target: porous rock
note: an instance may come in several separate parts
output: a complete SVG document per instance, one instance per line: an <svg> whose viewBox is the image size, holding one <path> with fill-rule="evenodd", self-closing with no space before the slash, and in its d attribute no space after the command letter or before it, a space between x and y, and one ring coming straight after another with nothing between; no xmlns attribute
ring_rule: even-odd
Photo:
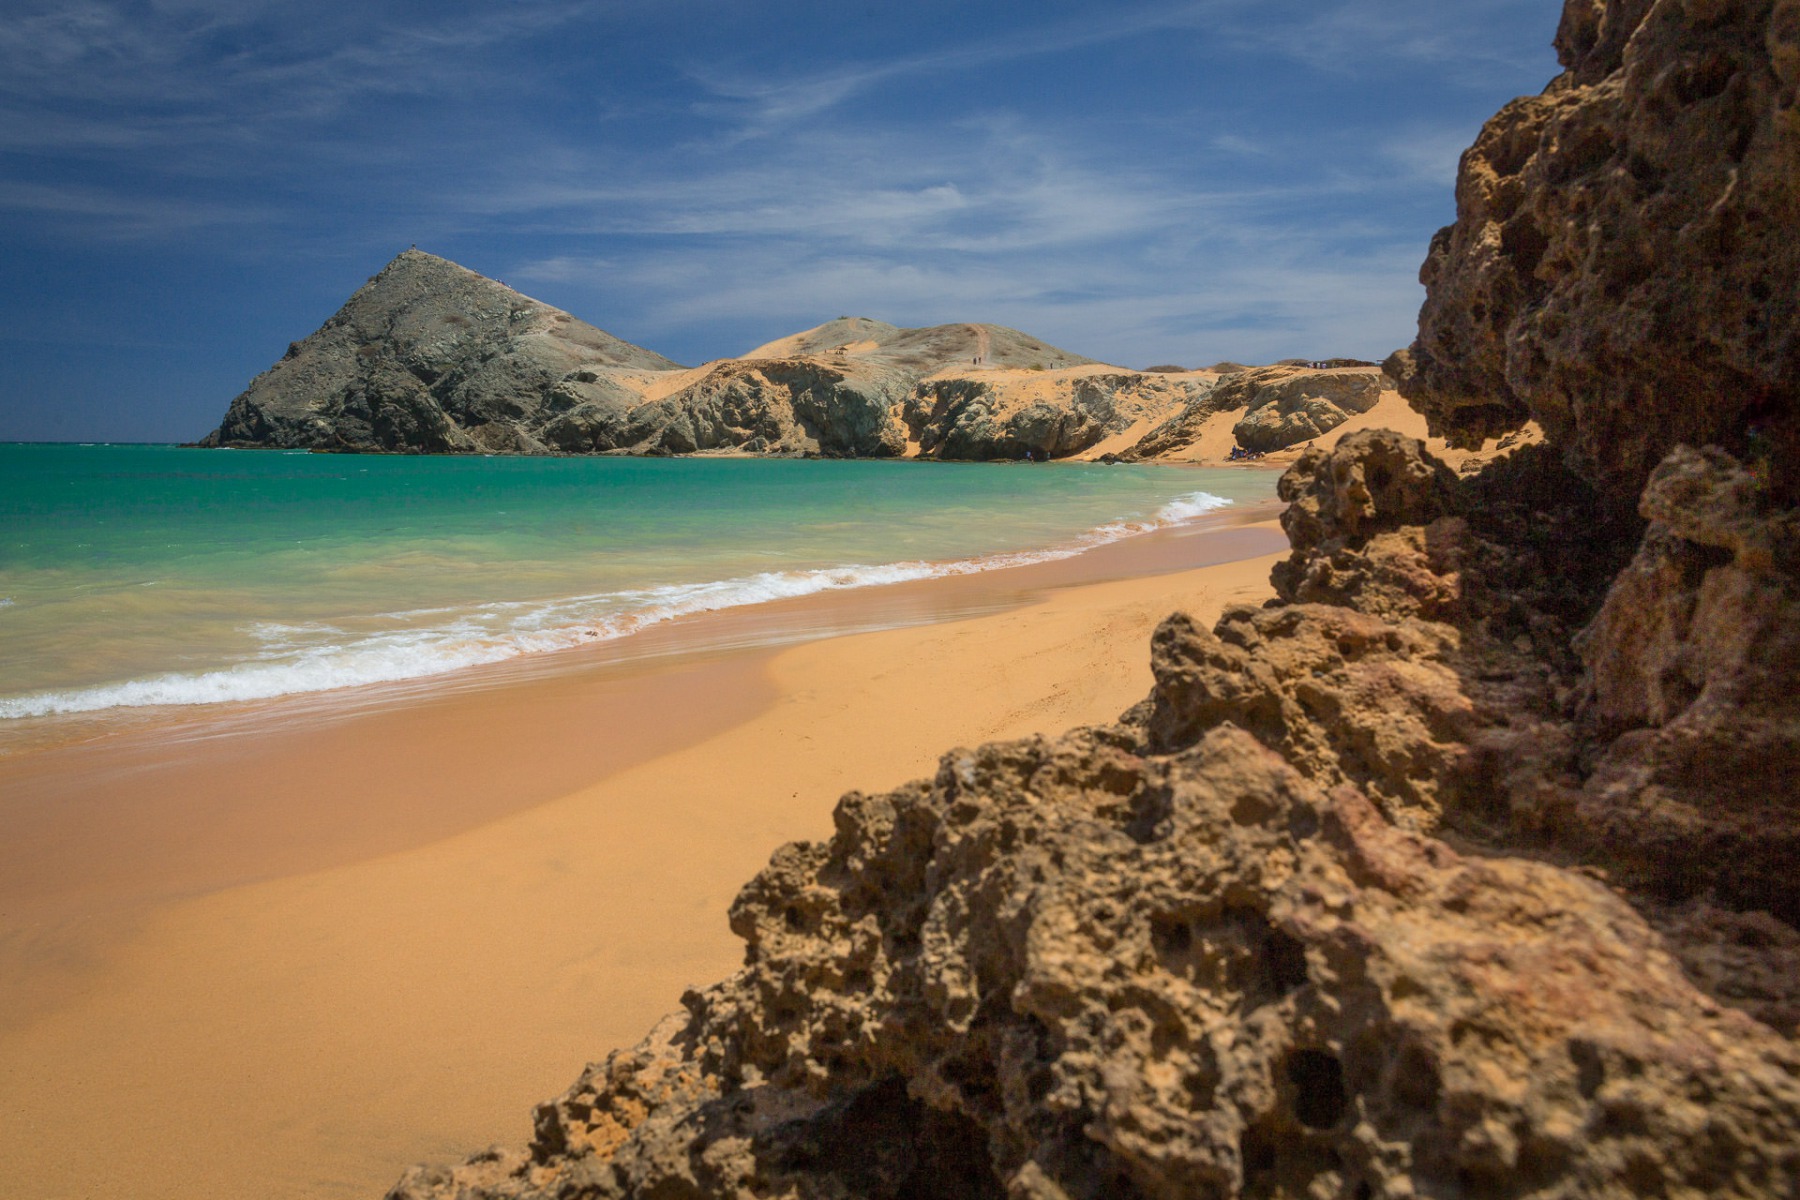
<svg viewBox="0 0 1800 1200"><path fill-rule="evenodd" d="M787 847L738 899L731 920L749 947L742 972L687 1001L688 1017L603 1066L543 1111L529 1152L491 1153L455 1171L415 1170L391 1197L908 1196L1179 1197L1300 1195L1570 1197L1616 1194L1774 1195L1800 1184L1800 1050L1698 993L1631 907L1589 877L1531 862L1466 856L1387 823L1355 787L1321 790L1243 732L1225 724L1174 756L1139 756L1123 731L1100 729L950 753L932 784L843 799L830 843Z"/></svg>
<svg viewBox="0 0 1800 1200"><path fill-rule="evenodd" d="M1764 459L1791 500L1799 487L1800 424L1794 406L1800 376L1800 107L1800 5L1794 0L1570 0L1555 42L1564 71L1541 95L1514 101L1488 122L1458 170L1456 222L1438 233L1420 275L1428 290L1416 343L1388 364L1405 394L1428 416L1433 433L1467 449L1534 418L1586 476L1629 500L1675 445L1719 445L1745 461Z"/></svg>
<svg viewBox="0 0 1800 1200"><path fill-rule="evenodd" d="M1581 811L1585 834L1654 886L1683 898L1710 895L1740 909L1769 911L1790 923L1800 923L1800 707L1793 692L1800 646L1800 527L1793 510L1773 508L1741 465L1717 448L1703 453L1681 447L1652 474L1640 508L1650 523L1637 556L1617 580L1577 647L1587 665L1584 715L1602 741Z"/></svg>

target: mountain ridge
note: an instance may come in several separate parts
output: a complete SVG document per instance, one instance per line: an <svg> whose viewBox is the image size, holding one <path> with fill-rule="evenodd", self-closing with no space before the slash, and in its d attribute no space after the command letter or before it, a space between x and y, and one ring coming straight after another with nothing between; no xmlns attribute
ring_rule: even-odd
<svg viewBox="0 0 1800 1200"><path fill-rule="evenodd" d="M297 343L239 394L201 446L300 448L351 452L677 455L698 453L785 456L1043 460L1114 453L1138 459L1180 455L1206 421L1232 408L1258 409L1256 388L1214 390L1226 376L1217 371L1134 371L1075 354L1011 327L975 322L908 328L850 315L764 343L744 354L688 368L416 246L395 257L315 332ZM1368 407L1369 379L1275 367L1302 418L1250 424L1264 450L1315 437ZM1179 419L1182 435L1142 440Z"/></svg>

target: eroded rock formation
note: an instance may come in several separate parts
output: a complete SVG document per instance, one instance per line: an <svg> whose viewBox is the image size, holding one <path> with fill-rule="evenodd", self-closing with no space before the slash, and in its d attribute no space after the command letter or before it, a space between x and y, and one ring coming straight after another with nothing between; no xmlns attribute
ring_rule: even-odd
<svg viewBox="0 0 1800 1200"><path fill-rule="evenodd" d="M1436 236L1420 276L1429 289L1418 341L1388 367L1439 435L1465 446L1536 420L1585 475L1634 497L1652 470L1677 444L1721 446L1744 462L1770 465L1790 500L1800 487L1789 465L1800 458L1800 421L1794 413L1800 374L1800 195L1800 10L1792 0L1669 0L1660 3L1583 1L1567 5L1555 42L1565 71L1539 96L1516 100L1490 121L1463 160L1457 186L1457 222Z"/></svg>
<svg viewBox="0 0 1800 1200"><path fill-rule="evenodd" d="M667 455L717 452L793 456L1048 460L1081 454L1114 437L1122 450L1141 431L1157 424L1172 429L1220 410L1206 402L1219 378L1211 372L1141 372L1110 368L1000 325L964 324L905 329L864 318L843 317L734 357L689 370L438 257L409 249L354 294L342 309L234 399L223 421L200 444L371 452ZM1309 439L1373 404L1372 373L1297 373L1286 367L1255 371L1219 391L1227 408L1248 408L1240 443L1265 450ZM1165 436L1171 450L1192 440Z"/></svg>
<svg viewBox="0 0 1800 1200"><path fill-rule="evenodd" d="M531 1145L405 1176L395 1200L611 1197L1520 1197L1785 1197L1800 1194L1800 524L1785 462L1792 394L1775 385L1744 401L1745 361L1718 339L1715 311L1663 307L1756 275L1743 241L1638 261L1630 287L1559 290L1579 267L1545 247L1530 270L1587 334L1547 333L1523 307L1497 317L1500 292L1449 296L1528 246L1470 204L1432 249L1430 301L1405 383L1440 426L1469 441L1539 416L1549 437L1458 479L1412 438L1367 430L1302 456L1280 483L1291 550L1268 605L1230 609L1211 630L1177 613L1154 635L1152 694L1113 725L947 753L934 780L840 802L829 842L785 846L739 897L730 919L747 944L744 968L539 1110ZM1511 105L1464 163L1464 196L1504 147L1514 211L1571 214L1621 184L1582 130L1603 129L1643 86L1706 114L1691 171L1706 178L1719 146L1746 165L1783 116L1753 102L1755 81L1791 76L1800 6L1725 0L1570 0L1559 42L1568 68L1527 137ZM1615 340L1657 322L1694 355L1680 370L1653 356L1635 379ZM1793 336L1791 295L1768 290L1738 311L1745 327ZM1645 210L1642 245L1680 239L1693 214L1676 204ZM1800 156L1745 171L1771 197L1792 186ZM1661 183L1677 199L1697 188L1678 159Z"/></svg>
<svg viewBox="0 0 1800 1200"><path fill-rule="evenodd" d="M747 968L723 986L686 997L690 1015L606 1062L540 1113L534 1146L448 1170L416 1170L395 1196L908 1196L1155 1197L1353 1195L1595 1196L1628 1177L1644 1190L1741 1197L1780 1194L1796 1177L1770 1148L1794 1144L1800 1051L1696 992L1642 920L1593 878L1531 862L1468 856L1388 824L1353 787L1326 791L1228 724L1178 753L1145 759L1111 730L948 755L936 781L880 797L847 796L831 843L785 849L733 907L733 926L749 943Z"/></svg>
<svg viewBox="0 0 1800 1200"><path fill-rule="evenodd" d="M968 460L1067 457L1091 449L1105 439L1189 405L1212 390L1213 380L1188 374L1176 377L1155 372L1060 372L1042 379L941 377L921 382L902 407L901 417L924 456Z"/></svg>
<svg viewBox="0 0 1800 1200"><path fill-rule="evenodd" d="M836 363L808 358L727 360L669 396L649 401L630 393L585 400L546 427L542 439L558 450L580 453L614 451L638 454L686 454L716 449L756 454L893 457L905 451L905 436L889 414L913 386L910 375L868 363Z"/></svg>
<svg viewBox="0 0 1800 1200"><path fill-rule="evenodd" d="M1204 425L1217 414L1242 410L1246 414L1232 429L1237 445L1249 450L1269 452L1307 442L1343 425L1350 415L1371 410L1391 383L1377 370L1309 370L1289 365L1239 370L1219 380L1216 387L1195 393L1186 404L1144 435L1125 457L1145 461L1177 452L1195 441Z"/></svg>

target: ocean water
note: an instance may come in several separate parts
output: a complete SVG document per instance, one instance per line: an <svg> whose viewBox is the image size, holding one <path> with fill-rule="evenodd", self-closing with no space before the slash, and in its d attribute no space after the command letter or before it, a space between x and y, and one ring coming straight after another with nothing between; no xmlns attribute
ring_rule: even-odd
<svg viewBox="0 0 1800 1200"><path fill-rule="evenodd" d="M0 732L8 721L169 705L208 705L404 680L616 638L683 615L836 589L859 588L1063 556L1273 493L1269 473L1123 466L698 459L403 457L180 449L163 445L0 445Z"/></svg>

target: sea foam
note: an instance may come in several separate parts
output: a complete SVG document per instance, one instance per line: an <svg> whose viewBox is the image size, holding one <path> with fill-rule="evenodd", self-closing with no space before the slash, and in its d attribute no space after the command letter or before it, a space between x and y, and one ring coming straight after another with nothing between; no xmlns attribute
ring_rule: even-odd
<svg viewBox="0 0 1800 1200"><path fill-rule="evenodd" d="M417 610L388 614L396 628L349 638L333 626L263 622L249 630L262 645L257 656L224 668L198 673L170 673L129 681L0 699L0 720L100 711L113 708L228 703L423 678L523 656L623 638L654 625L684 617L817 594L983 572L1069 558L1105 544L1186 523L1231 504L1230 500L1198 491L1170 501L1149 517L1107 523L1067 542L1045 548L935 562L915 561L759 573L716 581L616 591L538 601L501 602L454 609Z"/></svg>

